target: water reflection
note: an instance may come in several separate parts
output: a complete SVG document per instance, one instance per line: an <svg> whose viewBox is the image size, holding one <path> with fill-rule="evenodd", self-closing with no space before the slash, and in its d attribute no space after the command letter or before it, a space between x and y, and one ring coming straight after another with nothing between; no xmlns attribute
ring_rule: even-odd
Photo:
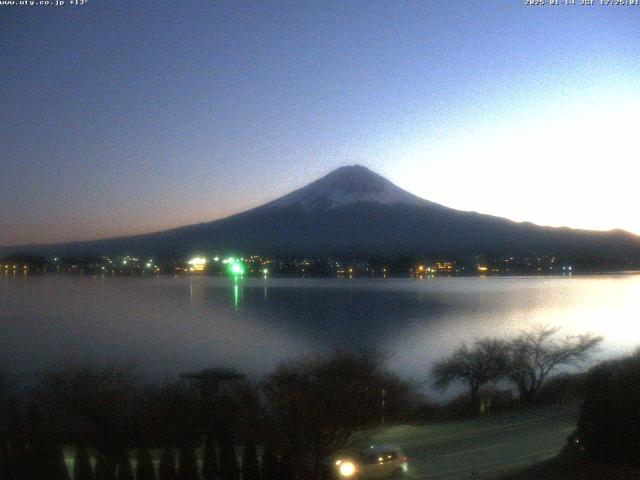
<svg viewBox="0 0 640 480"><path fill-rule="evenodd" d="M239 294L240 288L238 284L239 280L236 278L234 278L234 285L233 290L234 294L233 296L234 302L234 306L236 310L237 311L239 304L240 292Z"/></svg>
<svg viewBox="0 0 640 480"><path fill-rule="evenodd" d="M369 279L316 279L176 277L132 277L45 275L0 275L0 362L23 373L79 362L134 361L147 373L162 376L226 364L255 376L270 370L283 359L335 348L378 348L386 352L390 366L401 374L423 380L433 361L465 341L469 342L478 337L511 335L536 324L560 325L566 333L592 332L605 336L601 357L629 351L640 343L640 276L482 278Z"/></svg>

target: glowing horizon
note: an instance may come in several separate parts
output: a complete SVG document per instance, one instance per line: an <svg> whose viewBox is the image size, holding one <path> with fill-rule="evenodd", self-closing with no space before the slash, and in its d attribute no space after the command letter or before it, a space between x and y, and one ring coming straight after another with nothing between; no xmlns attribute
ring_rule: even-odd
<svg viewBox="0 0 640 480"><path fill-rule="evenodd" d="M5 46L0 52L6 79L0 97L3 107L0 152L5 182L0 210L0 246L70 242L141 234L220 219L266 203L307 184L344 164L362 164L413 194L449 207L543 225L602 230L621 229L640 235L640 217L636 215L635 114L640 106L637 84L640 61L628 40L640 34L636 8L581 7L527 8L520 2L470 2L464 8L445 2L393 4L379 3L269 5L251 4L241 8L231 2L191 2L186 16L182 5L141 0L120 8L111 3L91 2L80 8L5 8L0 20Z"/></svg>

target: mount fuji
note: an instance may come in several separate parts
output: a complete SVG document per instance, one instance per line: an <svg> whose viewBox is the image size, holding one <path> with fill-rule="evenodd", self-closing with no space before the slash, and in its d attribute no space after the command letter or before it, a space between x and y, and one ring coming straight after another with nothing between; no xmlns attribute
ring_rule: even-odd
<svg viewBox="0 0 640 480"><path fill-rule="evenodd" d="M144 235L45 246L5 247L2 253L24 252L46 254L88 254L109 255L130 254L179 257L199 252L238 252L267 255L399 255L530 255L537 254L583 256L622 259L640 262L640 238L622 230L605 232L536 226L529 222L519 223L494 216L452 209L423 199L401 189L388 180L364 167L358 165L341 167L307 186L261 206L223 219Z"/></svg>

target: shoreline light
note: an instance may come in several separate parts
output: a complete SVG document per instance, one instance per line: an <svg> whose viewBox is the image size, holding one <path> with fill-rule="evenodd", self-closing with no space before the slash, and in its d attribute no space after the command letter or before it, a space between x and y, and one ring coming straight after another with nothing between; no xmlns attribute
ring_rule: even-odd
<svg viewBox="0 0 640 480"><path fill-rule="evenodd" d="M206 258L202 257L193 257L187 262L190 266L189 270L193 272L200 272L204 270L206 266L207 262Z"/></svg>
<svg viewBox="0 0 640 480"><path fill-rule="evenodd" d="M234 276L240 276L244 275L245 271L245 267L244 266L241 262L237 261L232 261L229 265L228 269L230 274Z"/></svg>

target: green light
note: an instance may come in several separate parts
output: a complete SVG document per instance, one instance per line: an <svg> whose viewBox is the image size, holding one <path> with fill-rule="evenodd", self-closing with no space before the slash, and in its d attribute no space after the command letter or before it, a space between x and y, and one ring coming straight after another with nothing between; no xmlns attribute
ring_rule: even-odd
<svg viewBox="0 0 640 480"><path fill-rule="evenodd" d="M229 265L228 269L230 274L234 276L240 276L244 275L245 271L245 268L243 264L239 262L235 261Z"/></svg>

